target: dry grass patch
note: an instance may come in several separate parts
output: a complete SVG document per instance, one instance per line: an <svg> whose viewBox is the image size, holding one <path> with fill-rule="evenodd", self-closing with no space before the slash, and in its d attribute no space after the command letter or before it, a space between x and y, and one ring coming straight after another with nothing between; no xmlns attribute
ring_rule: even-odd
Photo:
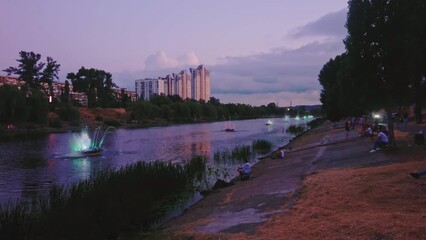
<svg viewBox="0 0 426 240"><path fill-rule="evenodd" d="M288 215L277 216L274 220L267 223L258 229L259 235L252 239L426 239L426 211L424 207L426 203L426 180L414 180L407 173L416 169L426 168L425 162L412 162L378 167L354 169L348 169L324 171L306 178L304 190L297 204L293 207Z"/></svg>

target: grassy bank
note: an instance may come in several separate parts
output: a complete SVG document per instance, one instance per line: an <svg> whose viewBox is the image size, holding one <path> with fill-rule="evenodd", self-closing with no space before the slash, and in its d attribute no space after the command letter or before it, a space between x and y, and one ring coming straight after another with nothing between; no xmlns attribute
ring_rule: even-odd
<svg viewBox="0 0 426 240"><path fill-rule="evenodd" d="M114 239L123 231L130 229L144 229L161 220L167 211L191 194L193 190L194 182L202 179L205 169L205 157L195 157L183 165L174 165L160 162L148 163L141 162L121 168L120 170L100 172L90 178L68 186L53 186L47 195L36 198L30 206L21 202L15 203L10 203L0 206L0 239Z"/></svg>

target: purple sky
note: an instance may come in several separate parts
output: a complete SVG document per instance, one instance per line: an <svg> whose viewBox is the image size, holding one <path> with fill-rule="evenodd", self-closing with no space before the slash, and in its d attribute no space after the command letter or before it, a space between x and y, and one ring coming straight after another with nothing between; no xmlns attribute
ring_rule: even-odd
<svg viewBox="0 0 426 240"><path fill-rule="evenodd" d="M63 82L67 73L77 71L81 67L102 69L113 74L113 80L120 86L134 90L134 80L147 77L154 78L202 64L212 71L211 95L220 99L222 103L232 102L259 105L277 102L280 106L287 105L292 101L293 105L310 104L319 104L320 86L317 79L318 73L327 61L344 51L343 40L346 34L345 24L347 9L347 1L337 0L306 0L302 1L286 0L217 0L213 1L193 0L157 0L153 1L125 0L121 1L113 0L0 0L0 69L19 65L16 61L19 51L33 51L41 54L43 62L48 55L61 64L60 81Z"/></svg>

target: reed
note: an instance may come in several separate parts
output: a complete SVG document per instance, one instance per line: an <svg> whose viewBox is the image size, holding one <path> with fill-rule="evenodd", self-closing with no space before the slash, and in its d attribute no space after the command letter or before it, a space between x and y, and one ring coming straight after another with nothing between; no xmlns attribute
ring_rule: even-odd
<svg viewBox="0 0 426 240"><path fill-rule="evenodd" d="M232 149L224 148L216 150L215 149L214 156L214 160L217 162L223 161L224 162L231 162L236 161L241 162L248 161L252 156L252 151L249 145L235 145Z"/></svg>
<svg viewBox="0 0 426 240"><path fill-rule="evenodd" d="M0 239L99 239L116 238L120 232L130 228L137 229L145 229L162 220L167 211L190 195L194 189L195 182L203 178L205 170L205 157L196 156L184 164L180 165L174 165L169 163L159 162L148 163L140 162L127 166L115 171L110 170L97 173L85 180L66 186L52 186L48 193L35 199L30 205L22 202L10 203L0 206Z"/></svg>
<svg viewBox="0 0 426 240"><path fill-rule="evenodd" d="M316 119L315 119L307 123L308 126L312 129L320 125L326 121L326 119L324 118L318 118Z"/></svg>
<svg viewBox="0 0 426 240"><path fill-rule="evenodd" d="M296 136L297 136L303 132L304 130L305 132L305 126L301 125L292 125L285 131L292 134Z"/></svg>
<svg viewBox="0 0 426 240"><path fill-rule="evenodd" d="M252 147L253 151L259 153L263 154L268 152L271 151L272 147L273 147L272 143L266 140L262 139L258 140L253 140L252 143Z"/></svg>

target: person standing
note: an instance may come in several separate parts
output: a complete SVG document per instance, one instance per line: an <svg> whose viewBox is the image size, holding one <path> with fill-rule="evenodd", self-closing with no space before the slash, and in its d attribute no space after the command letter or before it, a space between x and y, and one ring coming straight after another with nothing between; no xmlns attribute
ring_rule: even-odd
<svg viewBox="0 0 426 240"><path fill-rule="evenodd" d="M407 125L408 121L408 114L407 110L404 110L403 115L403 123L404 129Z"/></svg>
<svg viewBox="0 0 426 240"><path fill-rule="evenodd" d="M351 122L349 119L347 122L346 120L345 127L345 139L348 140L349 134L351 123Z"/></svg>

